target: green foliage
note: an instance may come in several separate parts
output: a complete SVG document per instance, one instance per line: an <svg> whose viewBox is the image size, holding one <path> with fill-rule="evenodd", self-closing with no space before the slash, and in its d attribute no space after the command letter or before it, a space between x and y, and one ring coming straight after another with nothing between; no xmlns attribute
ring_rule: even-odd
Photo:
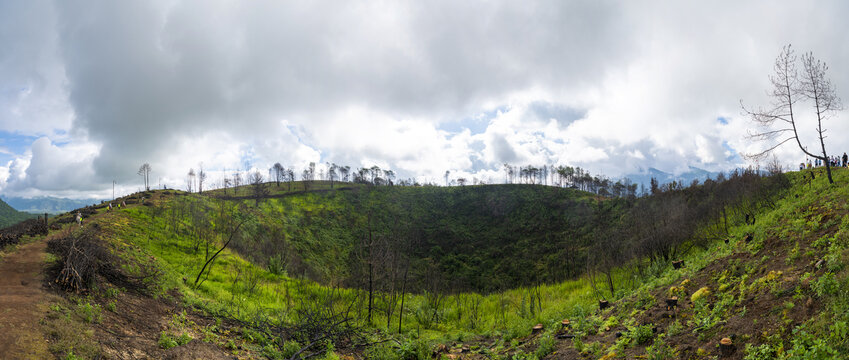
<svg viewBox="0 0 849 360"><path fill-rule="evenodd" d="M89 302L79 302L77 305L76 312L78 316L88 323L99 323L102 319L102 310L100 304L93 304Z"/></svg>
<svg viewBox="0 0 849 360"><path fill-rule="evenodd" d="M180 345L178 342L178 338L176 338L167 332L166 331L162 331L159 338L157 343L161 349L169 349Z"/></svg>
<svg viewBox="0 0 849 360"><path fill-rule="evenodd" d="M652 345L646 347L646 360L669 360L678 359L678 351L670 345L666 343L665 339L661 336L656 339Z"/></svg>
<svg viewBox="0 0 849 360"><path fill-rule="evenodd" d="M629 327L628 336L634 343L639 345L643 345L649 342L654 336L653 327L652 323L639 326L630 328Z"/></svg>
<svg viewBox="0 0 849 360"><path fill-rule="evenodd" d="M585 346L583 342L580 338L580 337L575 336L572 340L572 344L574 349L578 352L583 354L585 350Z"/></svg>
<svg viewBox="0 0 849 360"><path fill-rule="evenodd" d="M117 300L112 299L114 300L109 301L106 306L107 310L112 312L116 312L117 306Z"/></svg>
<svg viewBox="0 0 849 360"><path fill-rule="evenodd" d="M288 340L283 343L283 345L281 350L281 354L283 358L288 359L290 358L301 349L301 345L297 341L293 340Z"/></svg>
<svg viewBox="0 0 849 360"><path fill-rule="evenodd" d="M835 295L839 288L839 283L834 274L830 272L826 272L815 282L812 285L813 290L817 293L818 296Z"/></svg>
<svg viewBox="0 0 849 360"><path fill-rule="evenodd" d="M552 333L547 333L541 337L538 341L538 346L534 352L534 354L537 358L541 359L550 354L554 351L555 345L555 341Z"/></svg>
<svg viewBox="0 0 849 360"><path fill-rule="evenodd" d="M17 211L2 200L0 200L0 228L4 228L13 225L22 221L30 219L38 216L24 212Z"/></svg>
<svg viewBox="0 0 849 360"><path fill-rule="evenodd" d="M835 358L838 354L837 350L833 349L828 342L827 338L817 336L805 330L803 326L793 330L793 336L791 339L791 347L787 352L786 359L799 360L823 360Z"/></svg>
<svg viewBox="0 0 849 360"><path fill-rule="evenodd" d="M746 344L744 360L768 360L776 358L776 351L771 344L763 344L759 346L754 346L751 344Z"/></svg>
<svg viewBox="0 0 849 360"><path fill-rule="evenodd" d="M372 359L399 360L403 360L393 347L385 343L383 343L368 348L365 352L366 359Z"/></svg>

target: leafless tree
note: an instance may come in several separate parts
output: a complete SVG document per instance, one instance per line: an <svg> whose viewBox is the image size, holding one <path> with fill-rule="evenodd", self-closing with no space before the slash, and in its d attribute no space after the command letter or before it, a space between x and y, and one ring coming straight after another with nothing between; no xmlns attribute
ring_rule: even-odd
<svg viewBox="0 0 849 360"><path fill-rule="evenodd" d="M199 170L197 174L198 189L198 193L202 193L203 189L203 184L207 177L207 173L203 170L203 164L202 161L199 165Z"/></svg>
<svg viewBox="0 0 849 360"><path fill-rule="evenodd" d="M273 169L275 178L276 185L279 187L280 186L280 182L281 180L285 180L285 170L283 166L278 162L273 165Z"/></svg>
<svg viewBox="0 0 849 360"><path fill-rule="evenodd" d="M291 191L291 188L292 184L295 180L295 174L293 169L291 168L290 168L286 170L286 174L287 180L289 184L288 189L288 191Z"/></svg>
<svg viewBox="0 0 849 360"><path fill-rule="evenodd" d="M315 177L315 164L314 162L310 162L308 167L304 169L304 170L302 174L302 180L304 187L305 191L309 189L309 187L312 183Z"/></svg>
<svg viewBox="0 0 849 360"><path fill-rule="evenodd" d="M187 190L190 194L191 193L193 189L193 185L195 180L196 174L193 168L190 168L189 172L187 174Z"/></svg>
<svg viewBox="0 0 849 360"><path fill-rule="evenodd" d="M745 154L748 158L758 160L764 158L784 143L795 140L800 149L808 156L822 160L826 166L829 182L833 183L829 161L824 142L826 130L822 122L843 108L832 83L825 75L828 68L825 63L813 57L812 52L802 55L803 71L801 77L796 68L797 59L790 45L786 45L776 59L774 67L774 74L769 77L772 87L769 95L772 99L770 106L766 108L759 107L755 109L742 106L744 111L759 128L756 132L749 131L748 138L754 141L763 141L771 144L764 150L751 154ZM808 100L813 102L817 123L816 129L822 152L810 151L802 143L798 133L797 111L794 107L799 101Z"/></svg>
<svg viewBox="0 0 849 360"><path fill-rule="evenodd" d="M242 179L241 174L239 170L235 170L233 174L232 175L232 183L234 190L234 196L238 191L238 187L243 184L242 183Z"/></svg>
<svg viewBox="0 0 849 360"><path fill-rule="evenodd" d="M151 171L151 167L149 163L146 163L142 164L138 171L138 175L142 176L144 180L145 191L150 190L149 181L149 176Z"/></svg>
<svg viewBox="0 0 849 360"><path fill-rule="evenodd" d="M334 163L329 163L328 161L327 165L328 169L328 180L330 180L330 187L333 188L333 184L336 179L338 178L337 173L338 166Z"/></svg>
<svg viewBox="0 0 849 360"><path fill-rule="evenodd" d="M269 192L265 185L263 175L258 171L256 171L250 175L250 181L252 188L254 197L256 202L256 206L258 206L261 199L268 195Z"/></svg>

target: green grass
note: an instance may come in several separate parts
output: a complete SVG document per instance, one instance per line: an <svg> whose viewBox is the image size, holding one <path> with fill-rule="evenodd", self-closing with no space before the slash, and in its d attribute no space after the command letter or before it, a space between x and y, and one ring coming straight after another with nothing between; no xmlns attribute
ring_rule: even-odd
<svg viewBox="0 0 849 360"><path fill-rule="evenodd" d="M198 234L194 233L191 216L187 212L170 218L167 211L156 215L153 207L136 206L107 215L102 222L113 240L127 255L142 261L155 261L165 272L159 284L163 295L166 289L177 288L183 293L187 302L211 312L249 321L259 318L268 318L291 323L299 321L297 309L306 306L320 306L333 294L340 310L347 302L359 300L355 308L359 319L367 326L388 333L397 333L397 312L393 313L389 328L382 312L375 313L370 323L365 323L364 291L347 288L331 288L281 270L279 266L260 266L226 249L199 286L192 285L206 257L203 248L196 249ZM633 316L628 314L653 301L648 292L660 288L667 288L693 276L713 261L731 254L739 247L753 254L764 247L764 240L771 237L790 240L826 233L816 246L827 255L829 271L811 281L814 292L826 302L828 314L834 315L837 322L829 323L817 316L794 330L800 336L785 348L792 354L828 354L835 349L847 350L846 330L849 290L845 265L849 243L849 174L842 169L835 172L836 186L829 186L823 176L808 185L798 173L790 174L793 186L774 206L759 213L757 225L734 224L729 228L730 245L719 241L694 248L682 257L688 267L674 271L665 263L648 269L647 277L635 277L631 267L617 269L613 274L619 290L609 300L622 302L618 310L603 313L615 315L624 323ZM607 316L589 316L597 307L598 296L584 276L577 279L539 286L542 308L532 307L531 287L520 287L484 295L473 292L462 292L444 297L437 309L426 294L406 295L401 337L431 341L466 340L478 335L499 337L503 344L528 334L534 324L541 323L548 329L554 329L563 318L570 318L578 331L589 333L597 331ZM192 203L207 212L223 211L235 221L246 219L243 242L249 243L251 234L261 234L271 229L282 229L281 235L292 242L293 251L310 255L302 260L312 268L321 269L317 277L338 284L344 276L353 235L347 235L338 216L352 210L351 193L341 192L324 194L302 194L262 202L255 216L238 206L250 200L220 203L205 197L189 196L172 199L164 205L172 209ZM701 322L700 332L707 335L747 291L754 291L752 286L772 286L768 279L746 278L757 267L748 263L739 265L744 277L725 275L712 290L725 286L716 296L721 302L711 309L701 307L694 322ZM210 221L212 244L221 244L227 226L223 217ZM651 358L668 358L676 353L676 349L660 341L648 351ZM574 344L586 353L601 354L604 346L595 342L587 344L577 337ZM650 335L643 326L633 326L636 345L648 343ZM376 347L368 351L397 354L398 348ZM753 233L756 240L747 245L742 244L742 236ZM672 335L681 331L681 323L676 322L667 331ZM378 295L375 308L386 308L386 299ZM311 232L298 231L305 223L313 227ZM752 354L768 350L753 347ZM549 351L547 344L538 355ZM816 339L830 339L826 344Z"/></svg>
<svg viewBox="0 0 849 360"><path fill-rule="evenodd" d="M196 236L183 225L173 228L167 213L155 216L153 207L137 206L113 212L102 219L102 227L111 233L111 239L124 254L142 262L153 261L163 269L165 275L159 279L160 293L165 294L166 289L177 288L184 294L187 302L214 313L225 314L249 321L263 316L286 322L297 322L297 308L325 299L332 294L339 298L337 304L340 308L348 302L366 298L366 292L351 289L329 288L305 279L275 274L225 249L207 274L197 287L193 283L203 264L205 257L204 246L195 251ZM522 287L488 295L465 293L446 296L438 309L434 309L427 296L408 294L405 299L404 320L400 333L426 339L461 338L470 334L500 334L512 338L527 335L535 323L544 323L547 328L554 328L564 317L576 317L589 312L596 307L597 298L587 280L577 279L539 287L542 310L531 306L531 289ZM325 204L313 197L302 197L288 211L313 211L333 204ZM373 315L370 327L386 330L386 316L379 311ZM272 217L281 209L279 204L270 201L263 203L261 210ZM196 201L213 209L221 204L214 204L207 198L186 197L173 201ZM632 282L631 275L625 271L617 271L615 276L618 283ZM238 203L228 202L223 205L227 214L238 214ZM397 312L394 312L388 332L398 332ZM384 309L387 303L382 295L375 298L375 308ZM312 251L327 252L327 256L339 256L339 249L325 248ZM245 226L249 233L261 225L249 219ZM366 310L361 303L357 308L362 320ZM215 237L214 245L219 246L222 241L220 234ZM178 224L190 221L187 217L178 219ZM623 287L621 295L631 288ZM311 246L327 246L317 243ZM281 216L278 221L286 221ZM212 226L225 226L217 223Z"/></svg>

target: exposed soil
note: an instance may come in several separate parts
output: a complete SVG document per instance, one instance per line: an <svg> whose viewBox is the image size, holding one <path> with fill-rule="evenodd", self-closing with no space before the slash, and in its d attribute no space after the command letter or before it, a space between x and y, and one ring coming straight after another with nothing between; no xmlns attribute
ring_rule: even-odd
<svg viewBox="0 0 849 360"><path fill-rule="evenodd" d="M189 309L185 309L179 302L172 298L180 296L175 293L170 294L171 299L162 298L156 299L147 296L131 293L123 293L118 295L115 312L104 310L102 322L95 327L95 337L100 344L102 352L107 358L124 359L171 359L175 360L204 359L239 359L215 344L201 341L203 335L189 329L195 339L184 345L165 350L160 347L158 343L160 332L172 330L171 325L174 316L184 311L188 322L192 323L195 329L211 325L214 321L196 314Z"/></svg>
<svg viewBox="0 0 849 360"><path fill-rule="evenodd" d="M54 357L48 350L48 341L43 337L39 322L46 311L47 304L52 297L43 288L43 275L46 241L42 239L38 241L20 246L18 250L4 257L0 263L0 334L0 353L4 358L27 359L44 359Z"/></svg>

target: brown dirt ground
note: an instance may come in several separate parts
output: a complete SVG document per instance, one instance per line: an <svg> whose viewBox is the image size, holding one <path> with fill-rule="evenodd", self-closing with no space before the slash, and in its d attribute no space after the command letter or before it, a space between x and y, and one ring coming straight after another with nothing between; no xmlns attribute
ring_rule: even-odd
<svg viewBox="0 0 849 360"><path fill-rule="evenodd" d="M53 356L48 350L48 344L42 333L39 322L46 312L48 303L53 297L43 289L43 276L46 241L42 239L35 242L20 246L17 250L4 257L0 263L0 334L0 354L5 358L28 359L39 359L52 358Z"/></svg>

